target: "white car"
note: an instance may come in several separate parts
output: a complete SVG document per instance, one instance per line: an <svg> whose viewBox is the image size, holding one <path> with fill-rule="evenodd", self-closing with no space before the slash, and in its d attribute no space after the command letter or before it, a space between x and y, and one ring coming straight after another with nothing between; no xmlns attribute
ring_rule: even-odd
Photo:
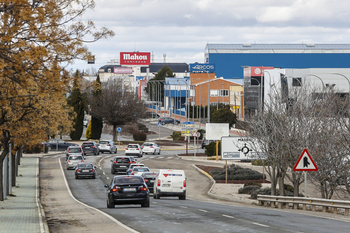
<svg viewBox="0 0 350 233"><path fill-rule="evenodd" d="M128 156L133 156L142 157L142 150L140 145L138 144L128 144L128 145L125 149L125 155Z"/></svg>
<svg viewBox="0 0 350 233"><path fill-rule="evenodd" d="M67 170L71 169L75 169L76 168L78 164L84 162L84 158L83 155L70 155L67 160L66 164L67 166Z"/></svg>
<svg viewBox="0 0 350 233"><path fill-rule="evenodd" d="M150 169L147 167L134 167L131 172L130 175L136 175L140 176L144 173L146 172L150 172Z"/></svg>
<svg viewBox="0 0 350 233"><path fill-rule="evenodd" d="M101 153L108 152L111 154L111 153L115 153L116 155L117 151L117 147L113 141L109 140L100 140L99 143L99 150Z"/></svg>
<svg viewBox="0 0 350 233"><path fill-rule="evenodd" d="M147 154L151 153L152 154L160 154L161 150L159 146L157 146L159 145L153 142L146 142L141 146L142 150L143 153Z"/></svg>
<svg viewBox="0 0 350 233"><path fill-rule="evenodd" d="M158 175L156 179L156 182L153 187L154 189L154 199L158 199L162 196L176 196L180 198L178 199L184 200L186 199L186 195L187 181L184 170L170 170L160 169Z"/></svg>
<svg viewBox="0 0 350 233"><path fill-rule="evenodd" d="M130 164L130 165L126 172L127 175L131 174L132 171L134 167L145 167L145 165L144 164L134 163L132 164Z"/></svg>

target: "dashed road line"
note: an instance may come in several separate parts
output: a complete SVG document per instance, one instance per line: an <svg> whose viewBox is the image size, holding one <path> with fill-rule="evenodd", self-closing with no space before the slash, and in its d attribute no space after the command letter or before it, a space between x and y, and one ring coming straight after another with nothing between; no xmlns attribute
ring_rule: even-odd
<svg viewBox="0 0 350 233"><path fill-rule="evenodd" d="M199 209L197 210L203 212L209 212L207 210Z"/></svg>
<svg viewBox="0 0 350 233"><path fill-rule="evenodd" d="M227 215L221 215L224 217L230 218L234 219L235 217Z"/></svg>
<svg viewBox="0 0 350 233"><path fill-rule="evenodd" d="M252 222L252 224L264 227L267 227L268 229L269 226L263 224Z"/></svg>

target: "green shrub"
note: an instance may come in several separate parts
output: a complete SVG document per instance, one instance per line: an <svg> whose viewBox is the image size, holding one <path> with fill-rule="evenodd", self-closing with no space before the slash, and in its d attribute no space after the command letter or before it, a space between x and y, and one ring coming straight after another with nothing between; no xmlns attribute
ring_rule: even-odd
<svg viewBox="0 0 350 233"><path fill-rule="evenodd" d="M251 185L255 186L259 186L261 189L262 185L263 184L259 183L252 181L253 182L248 182L244 184L244 188L246 186L253 186Z"/></svg>
<svg viewBox="0 0 350 233"><path fill-rule="evenodd" d="M256 185L247 185L247 186L245 185L242 189L241 187L238 191L238 194L250 194L256 190L260 189L260 186Z"/></svg>
<svg viewBox="0 0 350 233"><path fill-rule="evenodd" d="M284 190L289 192L294 193L294 187L293 186L288 184L284 184Z"/></svg>
<svg viewBox="0 0 350 233"><path fill-rule="evenodd" d="M183 136L181 136L181 131L174 131L172 135L170 136L172 137L174 141L181 141L185 140L185 137Z"/></svg>
<svg viewBox="0 0 350 233"><path fill-rule="evenodd" d="M134 141L146 141L147 137L147 134L139 131L133 133L133 137Z"/></svg>
<svg viewBox="0 0 350 233"><path fill-rule="evenodd" d="M91 137L91 122L92 122L91 120L86 130L86 137L88 141Z"/></svg>
<svg viewBox="0 0 350 233"><path fill-rule="evenodd" d="M146 125L139 123L136 125L138 126L138 130L145 133L148 133L149 130L146 126Z"/></svg>
<svg viewBox="0 0 350 233"><path fill-rule="evenodd" d="M259 180L263 179L263 175L257 171L253 170L249 168L243 168L239 166L237 166L233 164L227 168L227 179L230 180ZM226 169L224 165L224 168L215 169L210 171L209 174L216 180L225 180L226 178Z"/></svg>
<svg viewBox="0 0 350 233"><path fill-rule="evenodd" d="M251 163L252 165L259 166L263 166L263 161L261 160L252 160ZM272 166L272 162L264 161L264 166Z"/></svg>
<svg viewBox="0 0 350 233"><path fill-rule="evenodd" d="M205 154L208 156L216 156L216 142L210 142L209 144L205 146ZM218 147L218 155L221 155L221 145L220 143L222 142L219 142Z"/></svg>

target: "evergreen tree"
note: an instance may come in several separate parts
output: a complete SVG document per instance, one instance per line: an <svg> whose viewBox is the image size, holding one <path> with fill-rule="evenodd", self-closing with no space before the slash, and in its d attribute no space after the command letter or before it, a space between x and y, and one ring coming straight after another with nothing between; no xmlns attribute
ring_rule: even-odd
<svg viewBox="0 0 350 233"><path fill-rule="evenodd" d="M78 69L75 74L75 77L73 82L73 86L72 93L69 99L69 104L73 107L74 111L76 114L75 119L74 117L73 129L70 134L70 136L72 140L80 140L81 137L83 132L83 123L84 117L85 103L85 99L82 94L81 92L80 81L80 73Z"/></svg>
<svg viewBox="0 0 350 233"><path fill-rule="evenodd" d="M103 126L103 122L102 118L97 117L96 115L92 114L91 121L91 139L95 139L99 140L101 137ZM93 96L97 96L101 95L102 90L101 83L99 75L98 75L95 82L93 90Z"/></svg>

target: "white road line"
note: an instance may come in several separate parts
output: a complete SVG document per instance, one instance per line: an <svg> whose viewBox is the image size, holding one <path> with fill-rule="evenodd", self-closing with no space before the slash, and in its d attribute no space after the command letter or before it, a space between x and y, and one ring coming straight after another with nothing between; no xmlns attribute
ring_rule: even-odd
<svg viewBox="0 0 350 233"><path fill-rule="evenodd" d="M227 215L221 215L224 217L230 218L234 219L235 217Z"/></svg>
<svg viewBox="0 0 350 233"><path fill-rule="evenodd" d="M207 210L199 209L197 210L203 212L209 212Z"/></svg>
<svg viewBox="0 0 350 233"><path fill-rule="evenodd" d="M108 178L110 177L106 176L107 179L110 179Z"/></svg>
<svg viewBox="0 0 350 233"><path fill-rule="evenodd" d="M180 206L180 208L188 209L187 208L189 207L184 206Z"/></svg>
<svg viewBox="0 0 350 233"><path fill-rule="evenodd" d="M252 223L252 224L264 227L270 227L266 225L253 222Z"/></svg>
<svg viewBox="0 0 350 233"><path fill-rule="evenodd" d="M158 157L159 159L163 159L165 157Z"/></svg>
<svg viewBox="0 0 350 233"><path fill-rule="evenodd" d="M174 157L167 157L167 159L172 159Z"/></svg>
<svg viewBox="0 0 350 233"><path fill-rule="evenodd" d="M69 187L68 182L67 180L64 172L62 166L60 159L58 159L61 170L64 180L66 187L68 192L72 198L74 200L80 204L88 208L90 208L100 213L108 218L120 226L134 233L139 233L139 232L131 228L126 225L125 225L110 215L100 210L86 204L76 199L73 195Z"/></svg>

